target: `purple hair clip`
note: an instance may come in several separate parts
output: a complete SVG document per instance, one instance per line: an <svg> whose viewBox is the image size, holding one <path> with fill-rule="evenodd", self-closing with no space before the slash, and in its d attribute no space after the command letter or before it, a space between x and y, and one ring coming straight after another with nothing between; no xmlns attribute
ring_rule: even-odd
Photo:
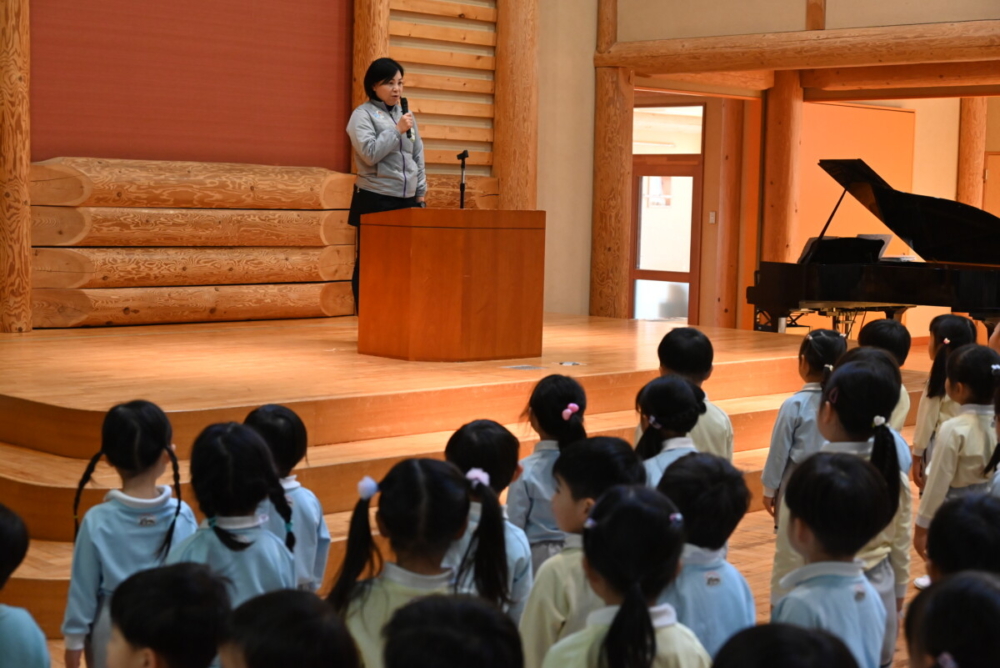
<svg viewBox="0 0 1000 668"><path fill-rule="evenodd" d="M593 519L588 517L584 522L583 528L588 530L597 527L597 522Z"/></svg>
<svg viewBox="0 0 1000 668"><path fill-rule="evenodd" d="M683 516L680 512L675 512L670 515L669 519L672 527L678 527L683 525Z"/></svg>
<svg viewBox="0 0 1000 668"><path fill-rule="evenodd" d="M937 665L941 668L959 668L959 664L955 660L951 654L947 652L945 652L938 656L936 661Z"/></svg>

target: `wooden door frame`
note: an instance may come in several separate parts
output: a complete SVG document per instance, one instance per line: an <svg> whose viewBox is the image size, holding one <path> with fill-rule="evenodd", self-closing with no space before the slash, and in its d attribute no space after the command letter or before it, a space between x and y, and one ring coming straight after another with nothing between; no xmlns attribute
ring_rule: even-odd
<svg viewBox="0 0 1000 668"><path fill-rule="evenodd" d="M634 317L635 307L635 280L651 280L685 282L689 283L688 325L698 325L700 310L700 283L704 163L703 154L669 154L665 155L633 155L632 170L632 195L629 270L628 306L630 317ZM692 197L692 220L690 258L690 268L686 275L682 273L639 269L639 218L641 207L641 180L643 176L690 176L694 178Z"/></svg>

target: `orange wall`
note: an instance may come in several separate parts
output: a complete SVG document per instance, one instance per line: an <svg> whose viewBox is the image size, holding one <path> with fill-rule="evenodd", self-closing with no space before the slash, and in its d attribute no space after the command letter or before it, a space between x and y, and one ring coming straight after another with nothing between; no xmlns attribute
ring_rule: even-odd
<svg viewBox="0 0 1000 668"><path fill-rule="evenodd" d="M31 3L31 71L32 159L36 161L62 155L152 159L174 159L319 166L349 171L349 144L344 131L350 110L353 7L350 0L298 0L289 4L264 0L172 0L168 2L137 2L133 0L53 0Z"/></svg>

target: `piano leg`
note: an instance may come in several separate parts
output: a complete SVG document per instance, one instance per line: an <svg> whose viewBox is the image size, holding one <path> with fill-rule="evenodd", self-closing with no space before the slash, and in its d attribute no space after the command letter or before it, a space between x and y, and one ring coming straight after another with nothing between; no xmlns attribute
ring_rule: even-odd
<svg viewBox="0 0 1000 668"><path fill-rule="evenodd" d="M787 320L789 313L780 311L764 309L755 307L755 319L754 330L763 332L784 333L786 329Z"/></svg>

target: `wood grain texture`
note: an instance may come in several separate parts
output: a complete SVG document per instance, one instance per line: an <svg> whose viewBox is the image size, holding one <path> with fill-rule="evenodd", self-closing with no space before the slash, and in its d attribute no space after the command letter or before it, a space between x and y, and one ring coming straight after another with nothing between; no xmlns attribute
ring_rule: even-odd
<svg viewBox="0 0 1000 668"><path fill-rule="evenodd" d="M413 97L409 99L409 109L418 114L429 114L476 118L494 118L494 104L487 104L428 99Z"/></svg>
<svg viewBox="0 0 1000 668"><path fill-rule="evenodd" d="M774 72L770 70L746 70L748 71L710 72L687 74L682 73L668 74L652 74L648 76L654 79L670 82L698 84L708 86L715 86L757 91L767 90L774 85ZM637 73L637 76L647 76L645 73Z"/></svg>
<svg viewBox="0 0 1000 668"><path fill-rule="evenodd" d="M464 92L484 94L494 94L494 81L487 79L477 79L455 76L436 75L408 72L405 78L406 89L423 89L443 91Z"/></svg>
<svg viewBox="0 0 1000 668"><path fill-rule="evenodd" d="M810 102L825 102L874 100L921 99L967 97L983 97L1000 96L1000 84L996 85L968 86L950 86L902 88L868 89L829 91L817 89L804 89L804 100Z"/></svg>
<svg viewBox="0 0 1000 668"><path fill-rule="evenodd" d="M277 209L349 209L355 177L321 168L272 166L229 163L213 163L85 158L55 158L31 165L30 186L32 202L39 205L71 206L199 208Z"/></svg>
<svg viewBox="0 0 1000 668"><path fill-rule="evenodd" d="M354 106L358 106L368 99L363 83L365 74L371 63L378 58L385 57L389 54L389 42L390 0L354 0L353 73L352 97Z"/></svg>
<svg viewBox="0 0 1000 668"><path fill-rule="evenodd" d="M959 142L957 188L956 200L979 208L983 208L987 119L987 99L983 97L962 98L960 104Z"/></svg>
<svg viewBox="0 0 1000 668"><path fill-rule="evenodd" d="M437 125L420 125L420 133L423 139L439 139L457 141L492 142L494 139L494 130L491 128L485 128L461 126ZM456 154L453 153L453 162Z"/></svg>
<svg viewBox="0 0 1000 668"><path fill-rule="evenodd" d="M826 0L806 0L806 30L824 30L826 27Z"/></svg>
<svg viewBox="0 0 1000 668"><path fill-rule="evenodd" d="M1000 20L910 25L674 39L618 43L606 52L595 54L595 67L622 67L650 73L680 73L772 69L802 69L832 67L852 67L950 62L1000 60Z"/></svg>
<svg viewBox="0 0 1000 668"><path fill-rule="evenodd" d="M489 7L449 1L431 0L391 0L391 10L423 14L434 16L475 20L485 22L497 22L497 11Z"/></svg>
<svg viewBox="0 0 1000 668"><path fill-rule="evenodd" d="M593 205L590 305L590 315L618 318L631 318L628 307L631 288L629 263L631 238L632 146L633 123L632 116L634 94L633 73L625 68L597 68L596 75Z"/></svg>
<svg viewBox="0 0 1000 668"><path fill-rule="evenodd" d="M496 33L491 31L467 29L425 24L399 20L392 20L389 24L389 36L408 37L436 41L483 46L496 46Z"/></svg>
<svg viewBox="0 0 1000 668"><path fill-rule="evenodd" d="M505 0L498 5L496 63L496 84L494 125L496 134L494 149L493 175L500 180L500 208L507 210L534 210L537 202L538 139L538 44L539 0Z"/></svg>
<svg viewBox="0 0 1000 668"><path fill-rule="evenodd" d="M275 246L303 247L354 244L356 230L347 224L347 211L180 209L113 207L70 207L32 206L31 210L32 224L32 246L124 246L135 247L224 246L238 247Z"/></svg>
<svg viewBox="0 0 1000 668"><path fill-rule="evenodd" d="M442 164L453 165L457 164L455 149L446 150L436 149L425 149L424 156L425 163L430 164ZM495 154L491 152L479 151L471 151L467 160L467 165L483 165L487 166L495 164Z"/></svg>
<svg viewBox="0 0 1000 668"><path fill-rule="evenodd" d="M775 75L775 86L768 92L765 131L763 204L764 208L761 250L761 260L781 262L789 261L791 231L797 223L798 209L799 150L801 145L803 93L796 71L777 71Z"/></svg>
<svg viewBox="0 0 1000 668"><path fill-rule="evenodd" d="M618 35L618 4L617 0L598 0L598 20L597 51L602 53L608 51L617 43Z"/></svg>
<svg viewBox="0 0 1000 668"><path fill-rule="evenodd" d="M477 54L427 48L417 48L405 46L389 46L389 56L403 64L411 64L441 66L490 71L495 69L495 57Z"/></svg>
<svg viewBox="0 0 1000 668"><path fill-rule="evenodd" d="M739 277L739 253L741 210L741 191L744 112L744 102L739 100L723 100L722 105L722 125L719 188L721 195L716 227L714 291L708 286L703 287L715 296L709 313L700 313L699 323L723 327L737 327L737 306L742 297L738 291Z"/></svg>
<svg viewBox="0 0 1000 668"><path fill-rule="evenodd" d="M32 316L30 262L30 236L31 224L28 179L30 160L29 78L30 72L29 21L29 0L0 0L0 333L18 333L30 331L32 327Z"/></svg>
<svg viewBox="0 0 1000 668"><path fill-rule="evenodd" d="M863 67L842 67L804 70L800 73L802 88L814 88L828 91L959 86L1000 85L1000 64L996 61L985 61Z"/></svg>
<svg viewBox="0 0 1000 668"><path fill-rule="evenodd" d="M353 313L353 299L348 281L336 283L306 283L275 285L256 285L95 289L33 289L35 327L48 328L135 325L146 324L331 317Z"/></svg>
<svg viewBox="0 0 1000 668"><path fill-rule="evenodd" d="M228 285L280 283L301 283L350 280L354 264L355 248L353 244L320 248L71 248L33 248L33 284L35 288L105 288Z"/></svg>
<svg viewBox="0 0 1000 668"><path fill-rule="evenodd" d="M427 174L428 183L427 204L428 208L459 208L460 198L460 179L459 175L443 174ZM466 208L473 209L497 209L499 198L499 180L493 177L477 176L467 177L466 202Z"/></svg>

